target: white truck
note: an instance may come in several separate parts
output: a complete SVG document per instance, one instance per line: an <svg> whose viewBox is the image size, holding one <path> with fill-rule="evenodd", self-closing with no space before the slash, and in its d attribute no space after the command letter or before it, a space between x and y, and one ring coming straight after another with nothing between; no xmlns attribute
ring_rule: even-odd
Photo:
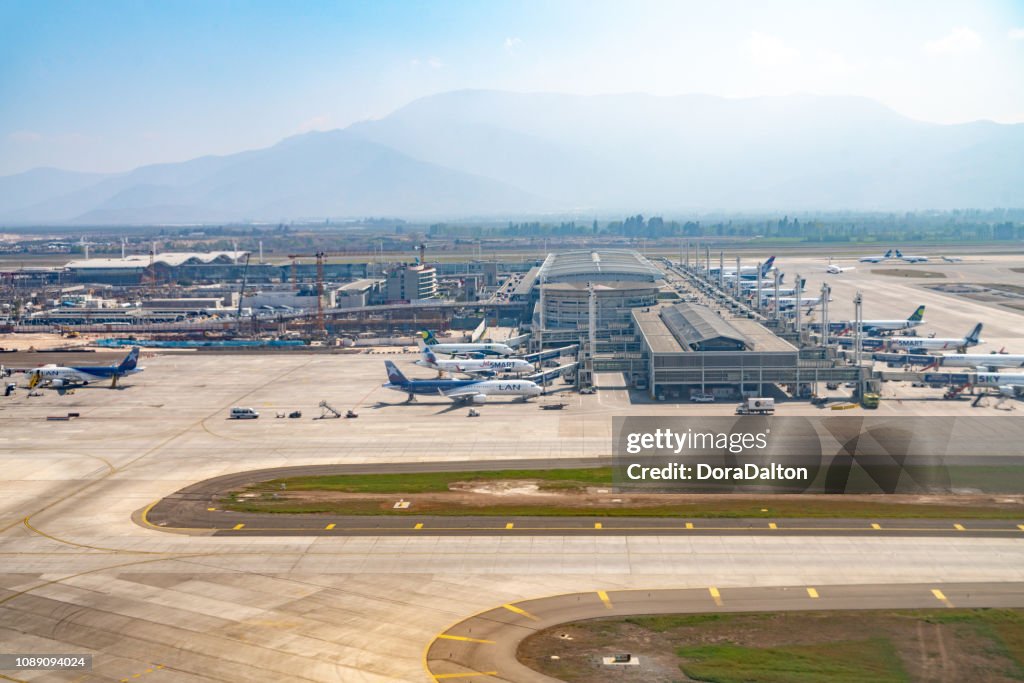
<svg viewBox="0 0 1024 683"><path fill-rule="evenodd" d="M747 398L745 402L739 405L736 410L736 415L772 415L775 411L775 402L773 398L755 397Z"/></svg>

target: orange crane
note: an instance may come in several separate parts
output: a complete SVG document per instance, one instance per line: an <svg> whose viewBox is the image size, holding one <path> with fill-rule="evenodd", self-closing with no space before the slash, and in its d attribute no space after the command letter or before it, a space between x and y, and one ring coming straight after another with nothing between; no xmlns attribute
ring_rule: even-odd
<svg viewBox="0 0 1024 683"><path fill-rule="evenodd" d="M332 254L323 251L319 251L314 254L291 254L287 257L292 260L292 277L293 287L297 289L297 274L296 259L303 258L316 258L316 263L317 323L317 330L322 335L326 332L323 308L324 282L324 264L327 257Z"/></svg>

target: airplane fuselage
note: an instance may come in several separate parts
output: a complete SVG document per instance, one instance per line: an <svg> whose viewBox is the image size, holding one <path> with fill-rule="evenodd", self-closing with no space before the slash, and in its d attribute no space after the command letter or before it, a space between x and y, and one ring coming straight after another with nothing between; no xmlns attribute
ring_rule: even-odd
<svg viewBox="0 0 1024 683"><path fill-rule="evenodd" d="M436 354L439 353L449 355L467 355L480 354L492 356L500 356L505 357L513 354L513 350L508 346L504 344L494 343L437 343L429 346L430 350Z"/></svg>

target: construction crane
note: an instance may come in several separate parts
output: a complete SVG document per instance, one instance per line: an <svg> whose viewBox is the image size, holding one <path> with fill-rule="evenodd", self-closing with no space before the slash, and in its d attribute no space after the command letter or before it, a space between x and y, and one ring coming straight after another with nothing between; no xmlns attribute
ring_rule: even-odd
<svg viewBox="0 0 1024 683"><path fill-rule="evenodd" d="M295 260L301 258L316 258L316 281L317 303L317 330L322 336L326 332L323 308L324 282L324 264L327 257L332 254L323 251L319 251L314 254L291 254L287 257L292 260L292 273L293 285L297 290L297 277L296 273L297 269Z"/></svg>

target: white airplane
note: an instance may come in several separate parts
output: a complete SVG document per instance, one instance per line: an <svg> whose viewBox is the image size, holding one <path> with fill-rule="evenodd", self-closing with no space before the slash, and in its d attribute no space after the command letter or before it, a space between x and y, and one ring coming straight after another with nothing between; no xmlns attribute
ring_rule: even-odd
<svg viewBox="0 0 1024 683"><path fill-rule="evenodd" d="M897 348L909 350L937 350L964 349L975 346L984 341L979 338L982 328L982 323L978 323L969 334L962 338L949 338L898 336L888 337L889 348Z"/></svg>
<svg viewBox="0 0 1024 683"><path fill-rule="evenodd" d="M503 359L467 359L451 360L439 359L433 352L430 347L425 347L422 351L422 359L416 362L418 366L430 368L442 373L457 373L477 377L492 377L502 374L512 374L516 375L531 374L536 371L533 364L525 360L517 358Z"/></svg>
<svg viewBox="0 0 1024 683"><path fill-rule="evenodd" d="M971 367L990 372L995 368L1024 368L1024 355L1016 354L1004 354L993 353L989 354L950 354L933 357L935 366L958 367Z"/></svg>
<svg viewBox="0 0 1024 683"><path fill-rule="evenodd" d="M116 387L119 378L141 372L144 368L136 367L140 351L139 347L133 347L120 364L105 366L60 366L53 364L27 370L25 374L30 390L40 385L62 391L67 388L86 385L103 381L110 381L111 388Z"/></svg>
<svg viewBox="0 0 1024 683"><path fill-rule="evenodd" d="M777 304L780 310L795 308L797 304L797 297L780 297L773 299ZM822 297L800 297L800 307L809 309L815 307L822 302Z"/></svg>
<svg viewBox="0 0 1024 683"><path fill-rule="evenodd" d="M904 255L898 248L895 252L895 258L911 264L916 263L921 263L928 262L929 258L925 256L909 255Z"/></svg>
<svg viewBox="0 0 1024 683"><path fill-rule="evenodd" d="M975 374L975 386L988 387L992 387L997 388L1000 395L1006 398L1021 398L1024 394L1024 374L983 372L980 372Z"/></svg>
<svg viewBox="0 0 1024 683"><path fill-rule="evenodd" d="M865 256L860 258L858 262L867 263L877 263L889 260L893 258L893 250L889 249L884 255L879 255Z"/></svg>
<svg viewBox="0 0 1024 683"><path fill-rule="evenodd" d="M862 320L862 328L865 334L871 335L902 330L911 329L925 323L923 317L925 310L925 306L920 304L906 320L886 320L882 319L874 320ZM839 321L830 323L830 332L840 333L853 330L856 321Z"/></svg>
<svg viewBox="0 0 1024 683"><path fill-rule="evenodd" d="M466 356L473 357L496 356L506 357L514 354L513 349L506 344L494 343L439 343L431 331L424 330L419 333L426 347L430 348L433 352L454 356Z"/></svg>
<svg viewBox="0 0 1024 683"><path fill-rule="evenodd" d="M942 261L949 263L958 263L963 261L963 258L959 257L942 256Z"/></svg>
<svg viewBox="0 0 1024 683"><path fill-rule="evenodd" d="M726 266L724 269L713 267L709 269L709 274L713 277L717 277L721 269L723 279L732 280L736 279L737 271L735 267ZM754 266L741 266L739 270L740 279L745 280L756 280L758 276L758 269L756 265ZM774 269L773 265L776 257L772 255L761 265L761 277L766 278Z"/></svg>
<svg viewBox="0 0 1024 683"><path fill-rule="evenodd" d="M483 404L492 396L509 396L521 398L524 402L543 393L543 389L533 381L521 379L499 380L480 380L476 379L466 380L445 379L411 380L406 378L392 361L385 361L389 381L382 387L406 393L410 402L418 395L439 395L461 404Z"/></svg>
<svg viewBox="0 0 1024 683"><path fill-rule="evenodd" d="M855 266L843 267L833 263L831 257L829 257L829 262L826 268L826 273L831 274L840 274L847 271L855 270L857 268Z"/></svg>

